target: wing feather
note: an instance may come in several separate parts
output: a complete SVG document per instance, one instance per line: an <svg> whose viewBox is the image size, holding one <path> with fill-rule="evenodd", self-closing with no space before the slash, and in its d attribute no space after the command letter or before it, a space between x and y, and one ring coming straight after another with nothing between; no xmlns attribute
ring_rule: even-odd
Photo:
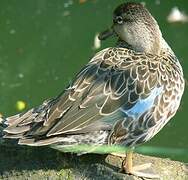
<svg viewBox="0 0 188 180"><path fill-rule="evenodd" d="M8 136L17 134L24 139L19 142L27 142L26 138L34 138L40 136L50 137L50 136L82 133L103 129L109 130L118 119L122 119L126 116L125 112L129 112L131 108L136 107L136 104L147 98L158 83L158 76L155 66L150 64L152 73L149 73L149 63L146 63L151 60L144 55L143 62L142 64L142 59L136 58L137 55L133 56L134 52L121 48L108 48L99 53L80 71L71 85L59 96L47 102L35 109L33 109L22 115L17 116L13 119L9 118L7 122L9 126L6 130ZM34 140L27 140L31 143Z"/></svg>

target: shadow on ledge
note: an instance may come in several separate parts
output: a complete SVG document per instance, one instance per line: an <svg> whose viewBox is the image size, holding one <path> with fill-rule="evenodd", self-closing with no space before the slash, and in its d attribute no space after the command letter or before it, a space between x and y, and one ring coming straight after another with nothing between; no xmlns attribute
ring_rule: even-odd
<svg viewBox="0 0 188 180"><path fill-rule="evenodd" d="M11 143L0 143L0 179L34 179L32 180L39 179L41 180L46 179L60 179L64 180L83 179L101 180L106 179L126 180L135 179L140 179L135 177L124 174L118 173L118 171L121 165L122 159L109 155L85 154L87 155L77 156L76 154L66 153L62 153L52 149L45 147L38 147L18 146ZM151 162L153 164L152 166L163 178L168 179L188 179L185 165L181 163L172 161L165 159L155 158L135 154L135 164L139 164Z"/></svg>
<svg viewBox="0 0 188 180"><path fill-rule="evenodd" d="M43 179L49 178L52 179L97 179L110 179L113 177L116 179L123 179L126 175L118 173L118 168L105 162L105 159L107 155L89 154L78 156L75 154L58 152L58 151L51 149L47 147L38 147L18 146L12 143L4 143L0 145L0 179L6 178L27 179ZM112 176L110 178L109 174L110 172Z"/></svg>

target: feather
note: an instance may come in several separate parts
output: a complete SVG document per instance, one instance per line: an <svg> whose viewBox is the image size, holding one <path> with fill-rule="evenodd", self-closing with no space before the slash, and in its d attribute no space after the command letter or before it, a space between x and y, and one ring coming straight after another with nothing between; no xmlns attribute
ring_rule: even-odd
<svg viewBox="0 0 188 180"><path fill-rule="evenodd" d="M57 143L70 145L74 144L94 142L92 138L97 134L101 134L100 143L112 143L129 145L142 142L149 138L147 134L157 123L159 118L161 118L161 113L167 119L171 117L173 113L169 114L164 114L163 109L176 106L171 105L171 101L173 94L182 86L176 86L172 78L180 78L177 74L168 71L169 75L163 75L166 71L160 56L151 55L140 53L124 48L108 48L96 54L88 64L78 73L70 86L57 97L44 102L41 106L30 110L28 112L7 118L8 127L3 131L6 133L5 138L19 138L19 144L24 144L36 146L48 145ZM170 83L170 91L165 89L167 87L166 82ZM168 96L164 96L164 92L168 92ZM177 111L174 107L172 111ZM161 69L162 74L158 73Z"/></svg>

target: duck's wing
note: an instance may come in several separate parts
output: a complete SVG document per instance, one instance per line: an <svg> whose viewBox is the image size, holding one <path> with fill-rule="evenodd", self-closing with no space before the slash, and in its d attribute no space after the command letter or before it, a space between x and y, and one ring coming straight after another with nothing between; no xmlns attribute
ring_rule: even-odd
<svg viewBox="0 0 188 180"><path fill-rule="evenodd" d="M46 101L40 106L25 113L8 118L7 122L8 126L5 130L6 134L5 137L12 138L19 138L21 143L25 142L27 145L27 139L33 139L37 142L38 139L49 139L48 144L58 141L56 137L61 137L72 134L79 134L91 132L99 130L111 130L115 122L132 114L138 115L142 113L142 110L138 107L139 103L146 99L152 94L153 101L145 106L145 110L149 109L153 106L154 100L158 93L156 89L158 83L157 64L152 63L148 64L149 60L144 54L143 57L143 62L140 58L140 54L131 54L134 52L119 48L108 48L98 53L81 71L75 78L71 86L64 91L61 95L54 99Z"/></svg>

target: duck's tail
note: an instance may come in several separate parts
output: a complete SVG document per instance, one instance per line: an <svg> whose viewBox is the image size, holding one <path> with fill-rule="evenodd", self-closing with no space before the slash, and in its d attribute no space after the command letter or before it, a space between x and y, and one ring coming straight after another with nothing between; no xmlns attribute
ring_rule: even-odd
<svg viewBox="0 0 188 180"><path fill-rule="evenodd" d="M5 124L6 119L4 117L0 117L0 143L1 145L4 141L3 138L4 134L3 130L8 126Z"/></svg>
<svg viewBox="0 0 188 180"><path fill-rule="evenodd" d="M3 131L7 126L5 123L6 119L4 117L0 117L0 139L3 135Z"/></svg>

